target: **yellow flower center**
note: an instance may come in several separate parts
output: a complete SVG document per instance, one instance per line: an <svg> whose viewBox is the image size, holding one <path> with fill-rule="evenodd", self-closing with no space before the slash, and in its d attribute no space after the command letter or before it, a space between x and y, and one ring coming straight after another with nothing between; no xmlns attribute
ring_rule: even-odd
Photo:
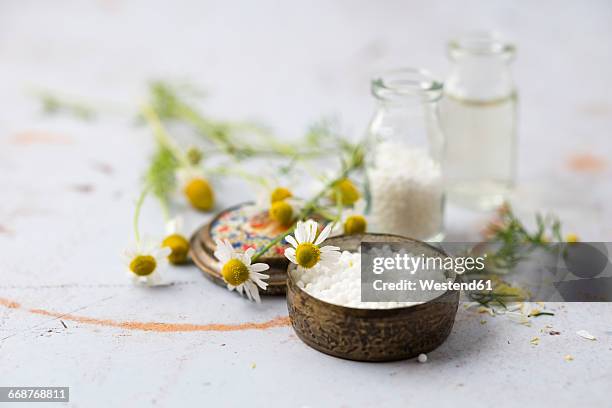
<svg viewBox="0 0 612 408"><path fill-rule="evenodd" d="M187 256L189 251L189 243L186 238L178 234L173 234L168 236L163 240L162 245L164 247L168 247L172 250L168 258L169 261L174 264L179 264L183 263L187 260Z"/></svg>
<svg viewBox="0 0 612 408"><path fill-rule="evenodd" d="M273 203L284 200L293 196L291 192L287 189L283 187L276 187L278 188L274 189L270 196L270 202Z"/></svg>
<svg viewBox="0 0 612 408"><path fill-rule="evenodd" d="M577 234L573 233L570 233L566 235L566 242L571 243L575 243L579 241L579 238Z"/></svg>
<svg viewBox="0 0 612 408"><path fill-rule="evenodd" d="M336 202L337 194L339 194L340 198L342 204L346 206L351 205L358 201L361 196L359 191L351 180L345 178L337 182L335 186L332 199Z"/></svg>
<svg viewBox="0 0 612 408"><path fill-rule="evenodd" d="M184 193L191 205L195 208L202 211L209 211L214 205L214 193L208 181L202 178L194 178L185 186Z"/></svg>
<svg viewBox="0 0 612 408"><path fill-rule="evenodd" d="M286 226L290 224L293 218L293 210L290 204L284 201L279 201L272 203L269 212L269 216L272 220L276 221L282 225Z"/></svg>
<svg viewBox="0 0 612 408"><path fill-rule="evenodd" d="M131 271L135 274L139 276L147 276L153 273L157 265L157 263L154 257L149 255L138 255L130 262L129 267Z"/></svg>
<svg viewBox="0 0 612 408"><path fill-rule="evenodd" d="M237 259L231 259L223 266L222 271L222 275L225 281L230 285L237 286L247 281L249 277L249 271L247 267L244 263Z"/></svg>
<svg viewBox="0 0 612 408"><path fill-rule="evenodd" d="M358 215L352 215L346 218L344 225L344 233L349 235L354 234L362 234L366 232L367 224L365 217Z"/></svg>
<svg viewBox="0 0 612 408"><path fill-rule="evenodd" d="M297 246L296 252L296 260L298 264L303 267L308 269L314 267L320 260L321 256L321 252L319 248L315 245L311 243L302 243Z"/></svg>

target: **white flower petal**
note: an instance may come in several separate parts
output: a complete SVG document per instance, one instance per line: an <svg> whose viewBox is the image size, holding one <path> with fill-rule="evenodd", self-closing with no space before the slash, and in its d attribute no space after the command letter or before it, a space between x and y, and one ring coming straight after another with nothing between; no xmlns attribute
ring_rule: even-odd
<svg viewBox="0 0 612 408"><path fill-rule="evenodd" d="M146 285L151 287L162 286L167 286L172 284L172 282L164 280L160 273L156 270L151 274L145 277L145 283Z"/></svg>
<svg viewBox="0 0 612 408"><path fill-rule="evenodd" d="M529 323L530 319L525 315L519 312L506 312L502 314L507 317L511 320L518 323L522 324Z"/></svg>
<svg viewBox="0 0 612 408"><path fill-rule="evenodd" d="M296 255L296 253L295 249L291 248L287 248L284 252L285 257L287 257L292 263L297 264L295 253Z"/></svg>
<svg viewBox="0 0 612 408"><path fill-rule="evenodd" d="M251 264L251 259L255 253L255 248L251 247L249 247L245 252L245 254L248 258L248 262L247 266Z"/></svg>
<svg viewBox="0 0 612 408"><path fill-rule="evenodd" d="M122 253L121 257L124 264L129 267L129 265L132 261L137 255L137 253L131 249L127 249Z"/></svg>
<svg viewBox="0 0 612 408"><path fill-rule="evenodd" d="M262 274L258 274L256 275L252 275L251 278L253 282L263 289L266 290L268 283L263 280L264 279L259 277L262 276L266 279L270 277L267 275Z"/></svg>
<svg viewBox="0 0 612 408"><path fill-rule="evenodd" d="M595 340L597 340L597 338L585 330L580 330L576 332L577 335L583 338L594 341Z"/></svg>
<svg viewBox="0 0 612 408"><path fill-rule="evenodd" d="M310 219L306 221L307 237L307 242L314 243L318 230L318 223L315 221Z"/></svg>
<svg viewBox="0 0 612 408"><path fill-rule="evenodd" d="M162 260L168 257L172 251L173 250L169 247L159 247L152 251L151 255L158 261Z"/></svg>
<svg viewBox="0 0 612 408"><path fill-rule="evenodd" d="M177 234L181 233L183 229L183 219L181 216L177 216L169 220L166 224L166 232L168 235Z"/></svg>
<svg viewBox="0 0 612 408"><path fill-rule="evenodd" d="M175 174L178 181L178 188L182 189L192 180L198 178L206 178L203 172L200 168L193 166L188 167L182 167L177 170Z"/></svg>
<svg viewBox="0 0 612 408"><path fill-rule="evenodd" d="M260 295L256 285L251 281L246 281L245 284L245 291L247 291L247 293L250 293L250 297L257 303L261 303Z"/></svg>
<svg viewBox="0 0 612 408"><path fill-rule="evenodd" d="M290 235L288 235L285 237L285 241L291 245L295 248L297 248L298 244L298 243L294 237Z"/></svg>
<svg viewBox="0 0 612 408"><path fill-rule="evenodd" d="M229 242L226 240L222 241L218 239L215 240L217 247L214 253L215 257L221 262L224 263L228 262L232 257L231 243L229 249L228 246Z"/></svg>
<svg viewBox="0 0 612 408"><path fill-rule="evenodd" d="M332 223L328 223L324 229L321 232L317 238L315 242L315 245L320 245L330 234L333 225Z"/></svg>
<svg viewBox="0 0 612 408"><path fill-rule="evenodd" d="M328 245L319 248L322 253L325 252L332 252L332 251L336 252L340 250L340 248L336 246L332 246Z"/></svg>
<svg viewBox="0 0 612 408"><path fill-rule="evenodd" d="M337 221L339 222L334 222L330 233L330 237L335 237L339 235L342 235L344 231L344 221Z"/></svg>
<svg viewBox="0 0 612 408"><path fill-rule="evenodd" d="M253 300L253 299L250 289L247 285L247 283L250 281L247 281L240 285L241 294L244 289L244 292L249 300Z"/></svg>
<svg viewBox="0 0 612 408"><path fill-rule="evenodd" d="M358 214L361 215L365 214L365 212L367 205L366 200L362 198L360 198L354 205L352 211L353 209L354 214Z"/></svg>
<svg viewBox="0 0 612 408"><path fill-rule="evenodd" d="M319 265L324 266L328 268L332 268L339 263L341 255L342 254L338 251L327 251L323 252L322 250L321 254L321 258L319 262Z"/></svg>
<svg viewBox="0 0 612 408"><path fill-rule="evenodd" d="M268 264L262 263L256 263L250 265L250 269L255 272L261 272L269 269L270 268Z"/></svg>
<svg viewBox="0 0 612 408"><path fill-rule="evenodd" d="M305 242L306 236L305 226L303 221L298 221L294 232L295 238L296 239L298 244Z"/></svg>
<svg viewBox="0 0 612 408"><path fill-rule="evenodd" d="M237 253L235 257L241 261L246 267L250 266L251 262L251 257L250 257L245 253L241 254Z"/></svg>

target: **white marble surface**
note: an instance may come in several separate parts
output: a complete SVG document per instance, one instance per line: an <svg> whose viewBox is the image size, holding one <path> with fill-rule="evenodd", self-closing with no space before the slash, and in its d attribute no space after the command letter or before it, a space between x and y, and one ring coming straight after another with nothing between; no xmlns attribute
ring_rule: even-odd
<svg viewBox="0 0 612 408"><path fill-rule="evenodd" d="M131 126L131 118L148 78L191 78L211 93L203 108L217 116L261 118L286 135L297 134L320 115L337 114L350 133L359 137L372 109L367 83L371 73L384 65L421 65L443 76L448 67L444 54L444 41L455 30L463 28L498 28L515 40L519 48L515 71L520 90L520 185L515 203L524 215L539 209L552 209L586 240L608 240L612 233L611 185L612 73L612 5L607 1L518 3L500 2L372 2L360 1L276 2L162 2L115 0L50 2L5 0L0 6L0 249L0 385L70 385L72 406L176 406L180 404L335 407L430 405L447 406L610 406L609 385L612 380L612 307L608 304L549 305L558 315L538 318L531 328L461 310L450 338L423 365L412 361L384 364L354 363L323 355L302 344L287 325L263 330L222 331L206 325L263 322L287 315L284 299L267 299L257 307L204 280L194 266L170 270L175 286L151 291L129 285L118 255L131 238L131 215L140 177L152 145L148 130ZM41 115L29 91L41 87L103 102L109 109L94 123ZM447 223L450 237L476 237L488 215L448 208ZM158 322L199 325L193 331L145 331L121 322ZM248 198L237 181L218 184L220 207ZM153 203L144 209L142 228L152 234L161 234L160 213ZM590 156L581 172L568 165L577 154ZM195 228L209 217L190 213L190 228ZM546 323L563 333L557 337L539 333ZM584 328L598 337L593 343L574 334ZM533 336L542 337L539 346L529 344Z"/></svg>

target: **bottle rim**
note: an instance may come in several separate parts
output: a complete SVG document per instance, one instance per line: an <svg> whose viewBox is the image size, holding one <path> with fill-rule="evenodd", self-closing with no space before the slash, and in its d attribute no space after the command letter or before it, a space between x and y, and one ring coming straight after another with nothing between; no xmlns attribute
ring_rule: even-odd
<svg viewBox="0 0 612 408"><path fill-rule="evenodd" d="M510 58L515 54L516 50L515 45L503 39L502 35L498 32L494 31L469 31L460 34L451 39L448 44L449 55L453 58L460 57L464 55L493 56L497 55Z"/></svg>
<svg viewBox="0 0 612 408"><path fill-rule="evenodd" d="M418 97L424 100L433 101L439 99L443 87L443 83L435 78L430 72L425 69L406 67L387 70L375 76L371 82L371 90L373 95L380 99L390 101Z"/></svg>

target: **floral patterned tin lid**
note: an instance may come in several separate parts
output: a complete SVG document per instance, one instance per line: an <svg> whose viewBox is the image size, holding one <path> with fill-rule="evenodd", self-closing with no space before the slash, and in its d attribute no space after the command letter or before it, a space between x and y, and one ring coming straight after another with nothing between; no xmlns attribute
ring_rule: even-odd
<svg viewBox="0 0 612 408"><path fill-rule="evenodd" d="M287 229L269 218L267 211L261 209L250 203L245 203L225 210L212 220L209 227L209 234L210 244L209 249L214 250L215 245L214 242L218 239L227 239L235 249L245 250L252 247L258 250L262 248ZM284 258L284 250L287 246L286 242L282 241L270 249L264 258Z"/></svg>
<svg viewBox="0 0 612 408"><path fill-rule="evenodd" d="M250 203L245 203L222 210L209 224L202 225L192 236L190 254L194 262L201 270L205 276L220 285L226 285L220 274L221 265L215 258L213 254L216 246L215 239L228 239L235 249L245 250L250 247L261 248L269 243L286 229L268 218L267 211L261 209ZM266 273L270 275L267 291L260 290L261 295L285 295L286 289L287 268L289 263L283 252L287 245L284 241L271 248L259 261L269 264L270 268Z"/></svg>

